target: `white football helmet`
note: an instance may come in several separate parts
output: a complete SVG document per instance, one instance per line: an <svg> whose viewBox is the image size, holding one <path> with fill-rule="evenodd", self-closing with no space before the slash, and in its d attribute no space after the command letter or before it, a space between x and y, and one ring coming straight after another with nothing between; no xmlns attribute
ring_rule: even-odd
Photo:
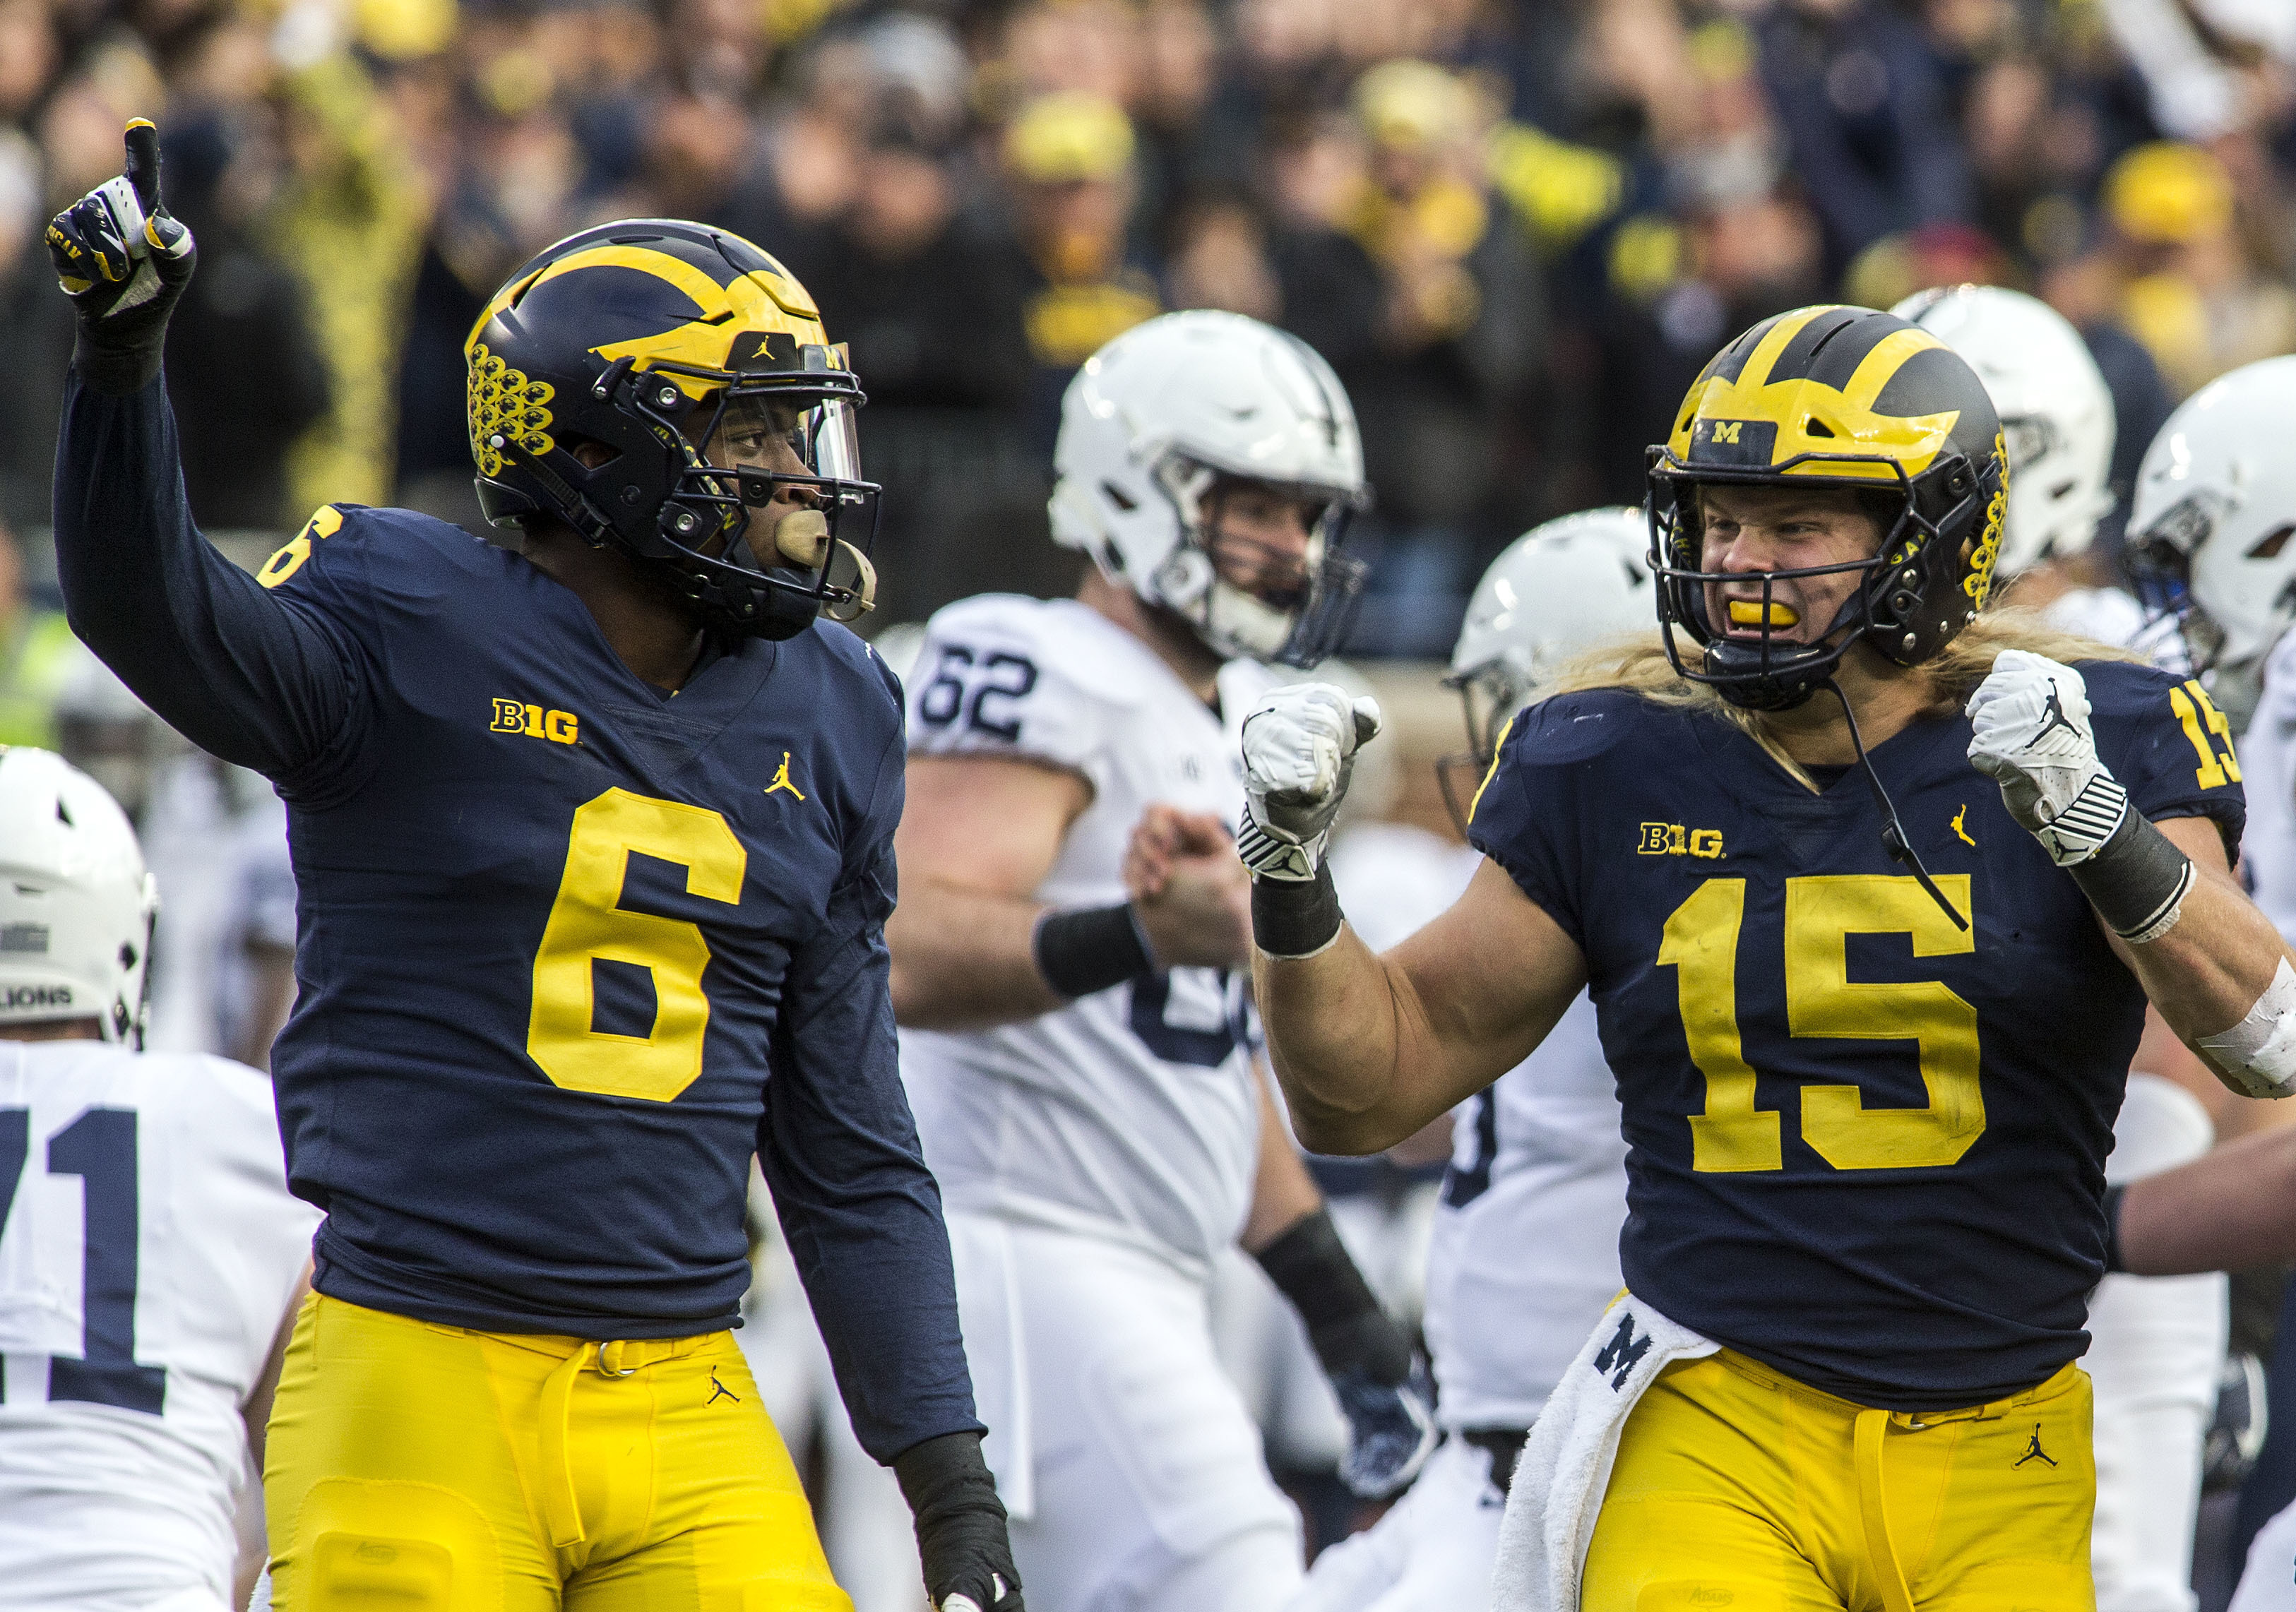
<svg viewBox="0 0 2296 1612"><path fill-rule="evenodd" d="M2045 303L2024 293L1997 287L1965 284L1921 291L1890 310L1945 342L1979 374L2000 416L2009 470L2008 504L1996 571L2004 579L2049 559L2067 559L2090 547L2097 524L2113 507L2109 471L2117 432L2112 397L2086 343L2071 324Z"/></svg>
<svg viewBox="0 0 2296 1612"><path fill-rule="evenodd" d="M146 972L158 896L134 831L123 811L100 784L49 750L0 747L0 1023L95 1019L105 1040L141 1045L144 1022Z"/></svg>
<svg viewBox="0 0 2296 1612"><path fill-rule="evenodd" d="M1064 393L1049 515L1055 541L1090 554L1106 577L1185 618L1215 652L1306 667L1337 648L1362 581L1362 565L1337 553L1347 516L1367 502L1357 426L1344 390L1325 361L1299 339L1241 315L1203 309L1161 315L1119 335L1085 363ZM1310 529L1305 585L1287 600L1266 599L1220 577L1205 520L1204 497L1223 476L1266 482L1321 506Z"/></svg>
<svg viewBox="0 0 2296 1612"><path fill-rule="evenodd" d="M2244 727L2256 705L2265 659L2296 618L2296 356L2251 363L2217 379L2178 406L2147 450L2139 472L2129 525L2128 560L2143 601L2156 615L2178 617L2192 667L2207 678L2215 700L2236 726Z"/></svg>
<svg viewBox="0 0 2296 1612"><path fill-rule="evenodd" d="M1487 569L1470 601L1445 684L1460 691L1470 749L1441 757L1438 765L1445 799L1464 835L1471 794L1490 765L1505 722L1522 708L1561 664L1604 639L1640 633L1655 636L1657 614L1649 571L1650 527L1642 511L1609 506L1566 515L1538 526L1508 546Z"/></svg>

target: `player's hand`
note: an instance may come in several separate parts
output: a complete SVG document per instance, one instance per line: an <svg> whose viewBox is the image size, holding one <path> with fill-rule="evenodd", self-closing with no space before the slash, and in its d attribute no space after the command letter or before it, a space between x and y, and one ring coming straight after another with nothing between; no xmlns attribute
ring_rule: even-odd
<svg viewBox="0 0 2296 1612"><path fill-rule="evenodd" d="M1123 875L1135 913L1159 968L1197 967L1239 969L1249 965L1252 945L1250 878L1222 820L1214 814L1185 812L1164 803L1151 804L1136 824L1126 854Z"/></svg>
<svg viewBox="0 0 2296 1612"><path fill-rule="evenodd" d="M1278 688L1263 696L1245 719L1242 730L1247 803L1237 849L1245 865L1258 877L1302 882L1315 879L1332 823L1349 783L1356 751L1378 733L1382 718L1375 700L1353 700L1332 683L1305 683Z"/></svg>
<svg viewBox="0 0 2296 1612"><path fill-rule="evenodd" d="M52 219L45 239L61 285L75 304L80 324L74 363L88 383L111 394L138 390L158 372L167 323L194 268L197 251L190 230L168 214L162 197L158 130L149 120L137 119L127 125L125 170Z"/></svg>
<svg viewBox="0 0 2296 1612"><path fill-rule="evenodd" d="M1365 1499L1382 1499L1399 1492L1415 1477L1439 1442L1440 1435L1433 1419L1431 1382L1423 1360L1415 1359L1410 1378L1402 1384L1386 1387L1358 1371L1342 1371L1332 1382L1349 1428L1349 1446L1341 1466L1341 1477L1351 1492Z"/></svg>
<svg viewBox="0 0 2296 1612"><path fill-rule="evenodd" d="M961 1431L930 1439L895 1458L894 1471L913 1513L926 1590L935 1612L1024 1612L1020 1578L1013 1559L1005 1513L980 1452L979 1434Z"/></svg>
<svg viewBox="0 0 2296 1612"><path fill-rule="evenodd" d="M2097 756L2084 681L2076 669L2030 651L2009 650L1998 654L1992 670L1971 698L1965 709L1974 730L1968 754L1973 765L1999 781L2005 806L2017 821L2035 834L2057 866L2070 867L2087 860L2112 836L2128 809L2126 793Z"/></svg>

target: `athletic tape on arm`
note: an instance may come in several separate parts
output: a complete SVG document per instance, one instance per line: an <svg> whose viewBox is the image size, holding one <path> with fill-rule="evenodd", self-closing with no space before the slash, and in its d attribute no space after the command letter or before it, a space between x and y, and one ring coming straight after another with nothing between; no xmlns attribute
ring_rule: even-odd
<svg viewBox="0 0 2296 1612"><path fill-rule="evenodd" d="M2222 1069L2228 1083L2248 1097L2276 1099L2296 1093L2296 973L2284 957L2279 961L2274 978L2241 1022L2218 1035L2200 1038L2199 1043Z"/></svg>

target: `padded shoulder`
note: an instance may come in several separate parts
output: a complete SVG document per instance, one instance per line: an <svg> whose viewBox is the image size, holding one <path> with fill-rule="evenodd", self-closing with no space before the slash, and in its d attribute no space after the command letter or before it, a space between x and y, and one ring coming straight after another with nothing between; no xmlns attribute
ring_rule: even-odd
<svg viewBox="0 0 2296 1612"><path fill-rule="evenodd" d="M911 753L1001 755L1039 761L1082 773L1098 790L1106 781L1105 747L1157 677L1168 675L1146 647L1088 608L1070 601L1046 601L1015 595L983 595L951 605L932 617L907 683L908 741Z"/></svg>
<svg viewBox="0 0 2296 1612"><path fill-rule="evenodd" d="M1071 599L1045 600L1017 594L985 594L957 601L937 612L927 624L929 640L970 645L985 651L1024 654L1042 667L1054 667L1081 696L1128 708L1141 703L1141 671L1157 664L1152 650L1089 607ZM922 675L926 668L922 657L911 675Z"/></svg>
<svg viewBox="0 0 2296 1612"><path fill-rule="evenodd" d="M255 575L263 587L315 600L330 592L330 585L351 585L346 570L355 570L357 588L414 601L439 597L463 577L500 575L521 561L444 520L408 510L338 503L321 505L298 534L269 557Z"/></svg>
<svg viewBox="0 0 2296 1612"><path fill-rule="evenodd" d="M903 697L901 682L876 650L845 626L821 619L791 642L821 661L832 694L841 700L850 698L873 723L881 719L897 727L902 719Z"/></svg>
<svg viewBox="0 0 2296 1612"><path fill-rule="evenodd" d="M2215 819L2225 839L2228 861L2237 857L2237 843L2245 822L2245 804L2229 724L2195 681L2149 666L2103 661L2077 663L2087 691L2098 754L2141 811L2152 819L2203 814Z"/></svg>
<svg viewBox="0 0 2296 1612"><path fill-rule="evenodd" d="M2075 663L2087 690L2093 718L2101 721L2166 717L2169 713L2169 692L2185 680L2180 675L2152 666L2112 660L2090 660Z"/></svg>
<svg viewBox="0 0 2296 1612"><path fill-rule="evenodd" d="M1513 758L1505 765L1529 767L1579 764L1603 755L1654 723L1682 716L1626 689L1602 688L1556 695L1527 707L1511 724L1503 752Z"/></svg>

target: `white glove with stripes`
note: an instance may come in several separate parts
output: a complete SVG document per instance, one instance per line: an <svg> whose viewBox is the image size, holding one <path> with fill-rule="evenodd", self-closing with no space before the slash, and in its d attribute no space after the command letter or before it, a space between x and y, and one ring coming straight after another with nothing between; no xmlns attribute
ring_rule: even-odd
<svg viewBox="0 0 2296 1612"><path fill-rule="evenodd" d="M1380 731L1381 716L1376 701L1367 696L1356 700L1329 683L1281 686L1262 696L1241 726L1247 807L1236 847L1241 859L1255 876L1303 882L1315 879L1331 826L1348 786L1356 751Z"/></svg>
<svg viewBox="0 0 2296 1612"><path fill-rule="evenodd" d="M1991 672L1972 696L1965 709L1975 731L1967 753L1973 765L1998 781L2008 812L2037 837L2057 866L2070 867L2090 859L2120 825L2128 809L2127 793L2097 756L2084 681L2076 669L2030 651L2009 650L1998 654Z"/></svg>

